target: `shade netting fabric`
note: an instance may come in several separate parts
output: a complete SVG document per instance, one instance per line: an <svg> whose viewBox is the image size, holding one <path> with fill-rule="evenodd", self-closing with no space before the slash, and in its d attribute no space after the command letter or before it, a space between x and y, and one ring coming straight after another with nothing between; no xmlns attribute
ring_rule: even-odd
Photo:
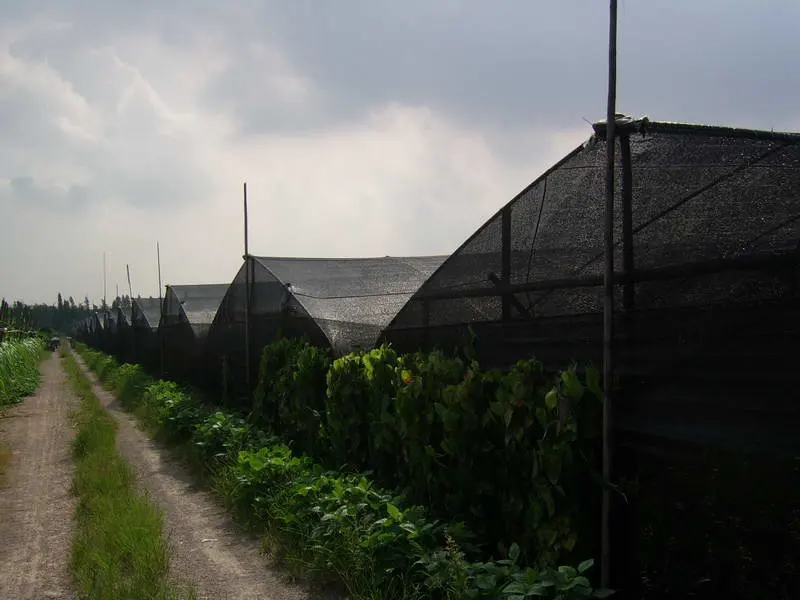
<svg viewBox="0 0 800 600"><path fill-rule="evenodd" d="M157 330L159 324L161 313L161 299L148 297L146 298L136 298L132 300L131 317L132 326L144 329Z"/></svg>
<svg viewBox="0 0 800 600"><path fill-rule="evenodd" d="M678 412L673 403L685 398L698 422L723 414L733 422L724 437L733 441L760 420L751 410L769 411L764 423L797 416L796 393L785 375L793 371L787 361L798 341L798 265L800 228L800 135L654 122L642 120L619 126L614 217L616 333L614 343L617 371L647 413L637 427L674 435L679 427L664 420ZM534 354L553 366L563 366L575 359L602 362L605 173L606 155L604 123L586 141L507 204L446 260L392 320L382 338L402 350L463 344L475 333L477 354L484 363L503 365ZM708 440L713 435L708 428L683 423L681 435ZM756 389L769 376L774 393L766 404Z"/></svg>
<svg viewBox="0 0 800 600"><path fill-rule="evenodd" d="M172 326L187 322L195 336L204 336L213 321L222 300L228 288L228 284L198 284L196 285L173 285L167 286L164 302L163 314L159 326Z"/></svg>
<svg viewBox="0 0 800 600"><path fill-rule="evenodd" d="M205 338L227 289L228 284L200 284L196 285L175 285L167 286L163 303L163 313L157 330L161 349L163 370L165 376L183 380L194 380L202 377L200 359L202 355Z"/></svg>
<svg viewBox="0 0 800 600"><path fill-rule="evenodd" d="M636 273L718 260L793 257L800 237L800 209L797 198L800 175L800 135L770 133L645 122L636 130L628 130L632 186L629 222L631 263ZM512 294L525 311L512 307L509 319L599 313L602 306L603 240L605 145L601 135L595 135L517 196L462 245L420 289L392 323L391 330L472 322L502 320L502 296L489 276L493 274L509 286L535 284L547 289L525 289ZM682 306L783 297L786 287L765 269L742 269L731 274L721 264L714 272L695 277L679 273L669 281L639 281L634 283L634 306L639 309ZM618 275L625 273L623 227L626 217L622 199L623 165L618 147L614 238L617 250L615 264ZM504 251L508 260L504 273Z"/></svg>
<svg viewBox="0 0 800 600"><path fill-rule="evenodd" d="M132 299L131 313L133 348L134 360L155 375L160 374L161 362L161 354L157 334L161 313L161 298L146 297Z"/></svg>
<svg viewBox="0 0 800 600"><path fill-rule="evenodd" d="M442 263L446 257L440 256L418 257L334 258L301 258L251 257L244 263L228 291L209 335L210 360L217 368L223 356L234 374L230 379L239 380L245 368L244 341L248 268L250 285L250 339L252 372L257 373L258 358L264 346L279 336L304 337L314 344L332 349L336 355L362 348L372 347L385 327L419 287Z"/></svg>

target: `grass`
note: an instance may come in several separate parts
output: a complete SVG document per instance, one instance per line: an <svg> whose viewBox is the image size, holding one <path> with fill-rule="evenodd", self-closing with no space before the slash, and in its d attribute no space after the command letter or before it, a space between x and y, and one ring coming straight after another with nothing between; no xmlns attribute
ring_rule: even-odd
<svg viewBox="0 0 800 600"><path fill-rule="evenodd" d="M42 341L34 337L20 341L7 340L0 344L0 411L21 400L34 392L39 383L40 375L38 366L43 353ZM13 455L12 450L6 445L0 443L0 484L3 484L4 479Z"/></svg>
<svg viewBox="0 0 800 600"><path fill-rule="evenodd" d="M30 338L20 341L5 341L0 344L0 410L19 401L34 392L39 382L39 372L38 365L43 352L42 342L37 338Z"/></svg>
<svg viewBox="0 0 800 600"><path fill-rule="evenodd" d="M169 550L163 534L163 515L161 509L136 488L134 471L116 451L116 422L106 412L93 392L89 381L69 352L64 350L63 363L74 390L80 400L80 408L74 417L77 430L72 449L76 469L73 480L73 493L79 498L76 513L76 532L73 539L70 566L75 586L82 598L94 600L178 600L195 598L194 591L172 583L169 578Z"/></svg>

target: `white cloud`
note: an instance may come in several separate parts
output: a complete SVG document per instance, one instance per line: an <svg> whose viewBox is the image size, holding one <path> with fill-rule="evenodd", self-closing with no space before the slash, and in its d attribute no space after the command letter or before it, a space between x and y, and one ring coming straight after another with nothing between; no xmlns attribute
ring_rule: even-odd
<svg viewBox="0 0 800 600"><path fill-rule="evenodd" d="M311 132L244 135L236 130L237 114L213 112L200 101L208 81L236 60L221 42L173 49L150 34L138 36L128 31L113 44L93 45L91 40L74 40L60 70L34 54L19 57L5 46L0 71L17 111L43 131L39 138L25 140L24 130L15 140L26 147L22 153L0 140L0 152L15 154L16 160L0 168L5 183L0 190L4 221L19 223L19 234L5 237L2 250L20 257L0 268L5 294L46 301L56 292L99 298L101 253L109 253L110 282L124 281L124 264L131 263L135 292L152 293L157 289L154 265L154 241L161 240L165 282L217 282L232 279L241 258L241 182L247 179L251 192L251 249L262 254L343 256L450 252L501 204L553 160L550 147L530 161L509 164L498 160L482 132L468 130L429 108L388 103L346 123L340 122ZM319 100L312 81L295 72L278 50L256 41L248 45L248 54L262 68L251 78L261 97L302 108ZM65 248L65 253L52 253L52 244ZM68 27L52 33L69 35Z"/></svg>

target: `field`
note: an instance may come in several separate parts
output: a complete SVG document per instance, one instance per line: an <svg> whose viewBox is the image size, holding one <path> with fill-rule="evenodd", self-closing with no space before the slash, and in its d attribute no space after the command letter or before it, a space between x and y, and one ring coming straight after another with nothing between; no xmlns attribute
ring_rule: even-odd
<svg viewBox="0 0 800 600"><path fill-rule="evenodd" d="M19 341L7 340L0 344L0 409L19 401L34 391L39 381L39 373L37 366L43 351L43 342L37 338L29 338Z"/></svg>

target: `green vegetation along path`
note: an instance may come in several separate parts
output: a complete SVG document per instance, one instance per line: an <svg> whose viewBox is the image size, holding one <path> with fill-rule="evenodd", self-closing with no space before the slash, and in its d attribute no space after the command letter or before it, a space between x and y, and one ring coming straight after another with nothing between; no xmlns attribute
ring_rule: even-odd
<svg viewBox="0 0 800 600"><path fill-rule="evenodd" d="M141 485L148 490L152 498L164 511L164 528L170 544L170 571L179 582L191 584L197 591L198 600L295 600L324 597L319 591L311 591L291 582L260 553L260 542L256 537L243 532L209 493L197 487L195 480L178 461L170 457L167 451L137 427L135 419L122 409L113 394L102 388L76 352L75 358L92 383L94 392L108 412L118 421L117 441L118 451L136 471Z"/></svg>
<svg viewBox="0 0 800 600"><path fill-rule="evenodd" d="M0 442L6 455L0 480L0 598L13 600L65 599L72 598L69 568L74 498L70 491L73 468L70 445L73 435L70 413L77 405L77 398L70 392L57 352L46 358L41 365L41 383L36 393L0 415Z"/></svg>

